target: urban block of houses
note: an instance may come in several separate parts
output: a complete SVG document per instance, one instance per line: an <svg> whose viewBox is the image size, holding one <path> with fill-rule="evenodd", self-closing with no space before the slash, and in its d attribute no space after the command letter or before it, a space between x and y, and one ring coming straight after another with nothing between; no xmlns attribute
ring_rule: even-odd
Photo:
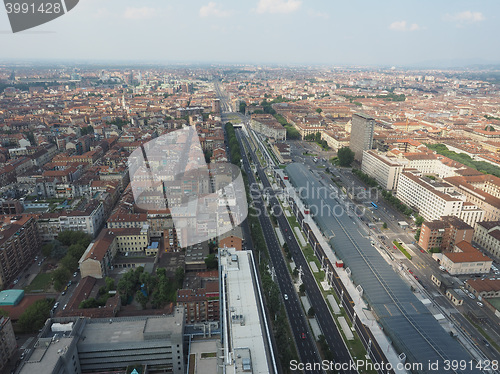
<svg viewBox="0 0 500 374"><path fill-rule="evenodd" d="M145 225L141 228L123 228L103 229L95 241L90 244L80 259L79 264L82 278L89 276L96 278L105 278L113 268L115 256L119 253L125 256L131 255L131 257L138 254L145 254L145 250L149 245L150 238L148 225Z"/></svg>

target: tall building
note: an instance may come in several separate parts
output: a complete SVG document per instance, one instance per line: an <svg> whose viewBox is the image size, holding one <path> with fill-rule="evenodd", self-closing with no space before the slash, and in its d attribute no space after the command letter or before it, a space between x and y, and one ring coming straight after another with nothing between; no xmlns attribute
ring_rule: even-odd
<svg viewBox="0 0 500 374"><path fill-rule="evenodd" d="M0 317L0 372L4 372L4 368L10 358L11 358L17 347L17 345L12 325L10 318L6 317Z"/></svg>
<svg viewBox="0 0 500 374"><path fill-rule="evenodd" d="M6 288L32 260L41 247L41 244L35 219L29 216L2 216L0 219L0 288Z"/></svg>
<svg viewBox="0 0 500 374"><path fill-rule="evenodd" d="M352 118L350 141L350 148L355 154L355 160L361 163L363 156L363 151L372 149L375 120L371 117L365 114L361 113L355 113Z"/></svg>
<svg viewBox="0 0 500 374"><path fill-rule="evenodd" d="M221 110L221 104L219 99L214 99L212 103L212 112L215 114L220 114Z"/></svg>

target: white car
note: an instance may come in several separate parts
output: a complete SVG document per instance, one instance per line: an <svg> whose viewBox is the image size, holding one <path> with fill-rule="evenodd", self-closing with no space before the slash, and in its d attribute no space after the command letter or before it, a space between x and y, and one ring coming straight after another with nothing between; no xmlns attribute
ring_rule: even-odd
<svg viewBox="0 0 500 374"><path fill-rule="evenodd" d="M468 295L471 299L475 299L475 297L472 293L468 293Z"/></svg>
<svg viewBox="0 0 500 374"><path fill-rule="evenodd" d="M284 299L287 300L288 300L288 295L286 294L284 294Z"/></svg>
<svg viewBox="0 0 500 374"><path fill-rule="evenodd" d="M479 307L483 307L483 303L482 303L478 301L477 304Z"/></svg>

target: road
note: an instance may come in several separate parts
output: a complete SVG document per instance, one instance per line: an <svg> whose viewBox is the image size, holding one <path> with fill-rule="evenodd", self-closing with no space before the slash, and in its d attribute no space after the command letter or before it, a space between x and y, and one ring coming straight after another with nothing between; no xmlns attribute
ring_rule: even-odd
<svg viewBox="0 0 500 374"><path fill-rule="evenodd" d="M309 331L309 327L304 314L297 294L295 290L284 259L282 255L281 248L277 240L270 218L267 214L260 214L258 218L262 228L270 256L271 262L276 276L275 277L282 295L287 295L287 300L283 299L284 304L290 324L293 335L301 363L313 363L321 361L312 335ZM243 165L250 184L256 183L255 178L251 170L249 162L245 152L242 151ZM267 212L261 196L252 196L254 207L261 212ZM242 150L241 135L238 129L237 136ZM306 373L323 373L323 371L317 370L311 370ZM301 337L304 332L305 339ZM282 363L283 367L288 363Z"/></svg>
<svg viewBox="0 0 500 374"><path fill-rule="evenodd" d="M408 282L415 288L417 292L422 292L450 317L456 328L463 331L471 340L476 347L490 360L496 359L499 353L494 349L463 315L479 309L476 299L465 297L463 306L456 307L451 301L438 290L436 285L431 281L431 274L439 273L438 264L427 251L422 253L415 245L412 253L412 261L405 258L398 250L394 250L392 244L393 240L399 239L405 243L411 243L415 241L414 236L415 230L401 228L396 222L406 220L407 218L387 204L378 193L365 197L366 201L377 201L378 210L371 210L367 209L365 215L361 219L366 223L374 224L373 230L369 230L372 240L376 241L379 247L384 249L397 262L401 264L407 273ZM321 167L329 167L336 180L351 190L366 187L347 169L335 168L321 161L314 163L312 156L303 156L303 152L310 149L310 144L295 143L292 149L292 158L306 165L320 177L326 183L333 184L332 176L327 174ZM484 315L488 317L480 321L479 324L495 341L500 342L500 329L492 312L484 307L480 309ZM457 289L462 280L452 277ZM388 224L388 230L382 230L383 221Z"/></svg>
<svg viewBox="0 0 500 374"><path fill-rule="evenodd" d="M314 309L317 320L332 352L339 363L347 363L351 361L351 357L347 348L344 343L331 314L329 309L303 254L296 240L294 235L288 235L293 231L284 215L281 211L281 207L275 195L271 194L269 198L269 202L275 216L284 235L285 239L295 261L296 265L302 267L303 271L302 279L311 305ZM281 265L276 271L278 280L283 286L282 291L288 294L289 300L285 303L294 334L299 334L303 331L295 319L298 312L297 308L301 311L300 303L297 299L297 305L292 305L291 300L295 301L296 295L280 248L277 242L270 219L268 217L265 232L266 236L272 236L276 245L270 251L273 263L277 263ZM264 189L271 190L271 186L263 169L258 166L257 171L260 179L263 184ZM251 155L256 165L258 165L258 159L254 152L248 147L251 151ZM241 130L237 130L237 135L241 137ZM341 373L356 373L348 370ZM294 298L289 297L291 292Z"/></svg>

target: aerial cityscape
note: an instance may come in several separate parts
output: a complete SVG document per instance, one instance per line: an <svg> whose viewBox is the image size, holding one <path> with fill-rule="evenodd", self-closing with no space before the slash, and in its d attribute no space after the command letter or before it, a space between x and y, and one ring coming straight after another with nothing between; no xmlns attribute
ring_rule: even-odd
<svg viewBox="0 0 500 374"><path fill-rule="evenodd" d="M409 4L389 0L385 12L366 0L357 5L320 1L281 0L164 2L49 0L14 0L0 16L0 364L1 374L106 374L347 373L351 374L500 373L500 50L495 42L500 4L467 1ZM35 10L46 18L22 18Z"/></svg>

